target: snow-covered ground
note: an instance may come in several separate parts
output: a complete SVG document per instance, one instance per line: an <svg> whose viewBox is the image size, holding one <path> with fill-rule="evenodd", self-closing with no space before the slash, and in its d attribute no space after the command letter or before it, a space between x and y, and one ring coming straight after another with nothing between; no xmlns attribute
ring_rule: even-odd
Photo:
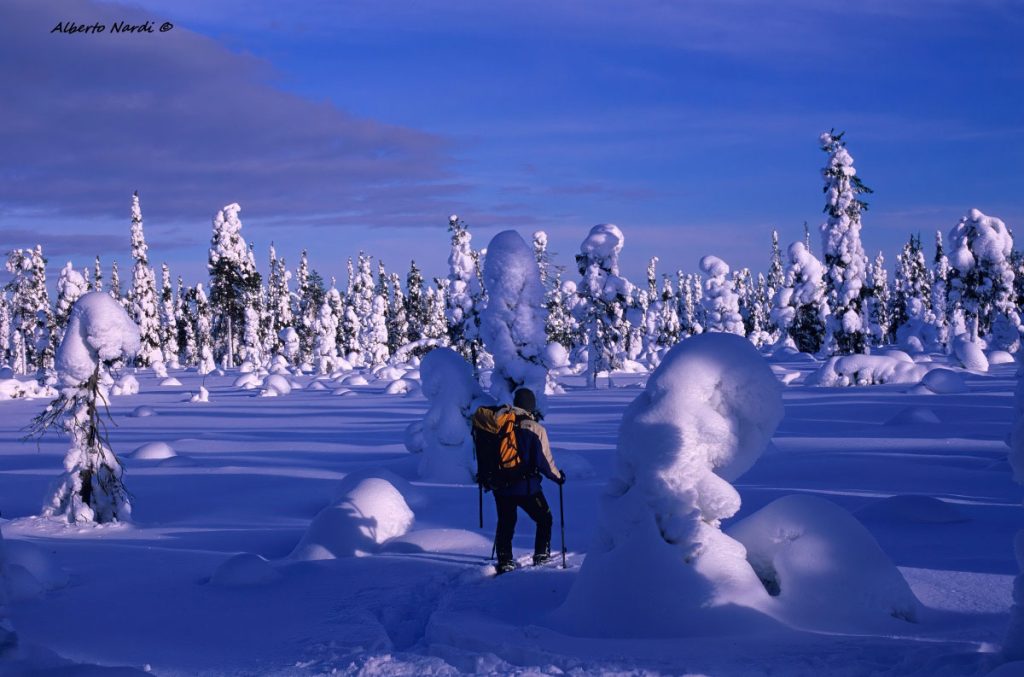
<svg viewBox="0 0 1024 677"><path fill-rule="evenodd" d="M1024 520L1021 487L1013 483L1005 443L1013 422L1014 364L996 365L985 375L967 374L967 392L939 394L909 383L837 388L804 385L820 363L782 357L771 362L784 387L785 414L768 450L734 484L743 501L739 514L721 524L724 532L779 498L799 494L826 499L853 514L903 575L920 604L912 621L893 617L875 624L846 619L840 607L866 583L858 567L878 564L875 554L835 547L819 559L833 567L812 583L834 590L836 613L808 598L790 608L787 623L745 624L703 636L630 639L576 637L559 633L551 616L568 595L599 523L602 491L615 470L616 440L624 409L642 391L643 374L615 375L615 389L586 390L582 377L559 377L566 393L549 397L546 423L558 462L568 473L564 507L570 568L537 567L493 578L489 561L495 519L492 498L484 496L485 529L479 530L476 486L417 480L420 457L405 450L407 425L424 417L428 403L415 386L406 394L386 394L387 381L349 379L345 386L311 376L288 377L291 392L270 398L234 385L240 375L171 371L181 385L165 385L148 370L138 373L139 393L112 398L110 445L126 462L125 482L132 495L133 524L81 528L37 517L60 474L68 442L55 436L23 443L24 428L46 399L0 401L0 522L10 561L20 542L38 546L37 559L57 565L34 586L23 580L8 609L22 646L15 661L0 662L0 675L75 663L61 674L82 674L82 664L115 666L162 675L311 674L453 674L461 672L543 674L873 675L981 675L989 671L1006 627L1014 574L1013 535ZM805 532L842 521L842 538L862 539L856 525L821 510ZM517 556L531 554L533 525L521 515L515 541ZM556 519L554 549L559 547L557 487L544 485ZM781 503L757 523L792 519ZM792 574L792 564L777 560L779 577ZM189 401L204 385L210 401ZM798 555L808 562L809 538ZM759 554L779 546L759 542Z"/></svg>

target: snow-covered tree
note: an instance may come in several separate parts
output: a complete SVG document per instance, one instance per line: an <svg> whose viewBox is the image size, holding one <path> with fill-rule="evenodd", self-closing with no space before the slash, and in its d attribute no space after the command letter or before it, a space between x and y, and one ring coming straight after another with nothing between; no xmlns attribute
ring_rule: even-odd
<svg viewBox="0 0 1024 677"><path fill-rule="evenodd" d="M867 203L858 196L872 192L860 179L853 165L853 159L846 149L843 133L836 134L832 131L824 133L820 137L822 150L829 155L828 164L822 171L825 182L826 203L824 211L829 217L821 226L824 256L826 296L832 312L827 325L827 341L830 349L842 354L863 353L866 348L867 325L863 305L863 300L867 277L868 262L861 243L861 212L867 209Z"/></svg>
<svg viewBox="0 0 1024 677"><path fill-rule="evenodd" d="M131 508L129 495L122 482L123 466L106 441L100 416L107 399L106 388L111 382L110 370L116 365L132 359L141 346L138 328L120 304L101 292L92 292L80 297L71 311L67 330L58 350L56 364L61 391L57 399L34 421L36 432L41 432L56 424L62 424L71 439L71 444L64 461L65 472L56 490L44 508L44 515L62 517L72 523L90 522L103 523L130 520Z"/></svg>
<svg viewBox="0 0 1024 677"><path fill-rule="evenodd" d="M692 274L684 274L680 269L677 273L679 308L681 331L684 336L689 336L701 333L703 329L698 311L700 302L699 283Z"/></svg>
<svg viewBox="0 0 1024 677"><path fill-rule="evenodd" d="M932 318L935 325L935 334L937 342L936 349L943 349L948 346L950 337L948 300L950 267L949 262L945 254L943 245L942 232L937 229L936 236L935 254L931 274L931 296Z"/></svg>
<svg viewBox="0 0 1024 677"><path fill-rule="evenodd" d="M83 275L73 268L72 262L68 261L58 275L57 286L57 300L54 313L55 324L58 330L55 334L58 346L66 327L74 303L87 292L87 286Z"/></svg>
<svg viewBox="0 0 1024 677"><path fill-rule="evenodd" d="M446 278L434 278L434 286L427 288L425 297L427 314L422 338L438 339L447 338L448 330L445 299L446 295L445 290L450 281Z"/></svg>
<svg viewBox="0 0 1024 677"><path fill-rule="evenodd" d="M888 342L893 329L892 308L892 302L887 272L885 265L883 253L879 252L870 268L868 276L868 292L865 305L873 345L882 345Z"/></svg>
<svg viewBox="0 0 1024 677"><path fill-rule="evenodd" d="M331 289L327 292L319 309L316 324L316 330L314 350L314 361L318 374L329 374L336 370L338 363L338 329L341 317L336 313L342 306L340 294L336 288L332 285Z"/></svg>
<svg viewBox="0 0 1024 677"><path fill-rule="evenodd" d="M399 274L391 273L389 277L388 318L388 345L389 353L393 355L401 347L410 341L410 328L406 308L406 300L402 289Z"/></svg>
<svg viewBox="0 0 1024 677"><path fill-rule="evenodd" d="M768 298L773 298L778 291L784 284L785 277L784 266L779 244L778 231L773 229L772 234L772 249L768 274L766 280Z"/></svg>
<svg viewBox="0 0 1024 677"><path fill-rule="evenodd" d="M448 259L449 267L449 281L446 310L451 346L466 358L476 370L482 344L479 331L480 319L480 312L484 296L479 276L478 265L478 257L471 247L471 235L467 226L457 215L452 215L449 220L449 231L451 235L451 251Z"/></svg>
<svg viewBox="0 0 1024 677"><path fill-rule="evenodd" d="M193 295L195 310L195 361L199 374L208 374L216 368L213 351L212 331L213 321L213 316L211 307L202 284L198 283L193 289Z"/></svg>
<svg viewBox="0 0 1024 677"><path fill-rule="evenodd" d="M12 316L11 315L11 305L5 290L0 289L0 367L11 367Z"/></svg>
<svg viewBox="0 0 1024 677"><path fill-rule="evenodd" d="M489 243L483 271L485 287L488 291L488 302L481 315L481 334L487 349L493 356L494 362L490 392L498 402L508 404L512 402L514 392L521 387L529 388L537 395L538 409L544 411L544 395L548 370L546 356L547 343L545 327L547 313L544 304L544 289L534 251L515 230L506 230L497 234Z"/></svg>
<svg viewBox="0 0 1024 677"><path fill-rule="evenodd" d="M412 260L406 279L406 285L407 295L405 301L408 324L408 341L412 342L424 337L424 328L427 323L427 304L424 296L423 279L422 275L414 260Z"/></svg>
<svg viewBox="0 0 1024 677"><path fill-rule="evenodd" d="M561 266L555 266L552 262L552 255L548 250L548 237L546 232L540 230L533 233L533 249L540 273L542 284L546 291L550 291L561 270Z"/></svg>
<svg viewBox="0 0 1024 677"><path fill-rule="evenodd" d="M705 331L730 333L742 336L746 334L742 317L739 311L739 303L733 280L729 277L730 267L721 259L715 256L707 255L700 260L700 267L705 275L703 304L706 321Z"/></svg>
<svg viewBox="0 0 1024 677"><path fill-rule="evenodd" d="M141 346L136 356L137 365L145 367L151 366L159 373L163 371L163 356L161 350L159 314L154 270L148 264L148 247L145 241L139 197L137 191L133 194L131 210L131 250L134 263L132 274L132 284L128 294L129 304L129 313L139 328Z"/></svg>
<svg viewBox="0 0 1024 677"><path fill-rule="evenodd" d="M893 302L894 308L893 328L897 330L911 318L908 309L912 302L917 309L922 307L927 311L931 304L930 277L919 235L912 235L898 256L895 277L895 290Z"/></svg>
<svg viewBox="0 0 1024 677"><path fill-rule="evenodd" d="M114 259L111 269L111 288L110 286L109 294L116 300L127 307L127 298L123 295L121 287L118 263Z"/></svg>
<svg viewBox="0 0 1024 677"><path fill-rule="evenodd" d="M164 262L161 267L160 318L160 339L163 362L168 365L176 368L179 362L178 341L177 310L168 265Z"/></svg>
<svg viewBox="0 0 1024 677"><path fill-rule="evenodd" d="M961 311L966 319L970 340L974 342L989 332L1000 320L1015 331L1019 331L1020 321L1013 295L1014 274L1008 261L1013 247L1012 236L1001 219L987 216L973 208L949 233L950 254L949 261L951 267L949 297L953 309ZM993 347L1006 348L1008 337L1003 336Z"/></svg>
<svg viewBox="0 0 1024 677"><path fill-rule="evenodd" d="M276 250L272 242L269 251L269 268L268 291L270 310L273 320L272 333L275 345L277 335L284 329L292 326L294 321L291 306L291 294L289 288L289 282L291 278L291 272L287 270L284 258L277 258Z"/></svg>
<svg viewBox="0 0 1024 677"><path fill-rule="evenodd" d="M359 362L366 366L382 364L388 360L386 313L387 305L386 300L375 293L375 284L371 269L371 257L360 251L352 284L352 304L357 322L358 350Z"/></svg>
<svg viewBox="0 0 1024 677"><path fill-rule="evenodd" d="M52 319L46 282L45 263L40 244L34 249L15 249L9 252L6 267L12 278L6 288L11 293L12 351L12 366L15 373L23 375L46 370L52 361L53 355L49 340Z"/></svg>
<svg viewBox="0 0 1024 677"><path fill-rule="evenodd" d="M612 224L600 224L593 227L581 245L581 251L576 256L577 267L582 278L579 290L581 301L578 307L578 317L586 343L588 356L587 381L589 387L596 388L599 372L609 372L622 364L629 328L625 315L627 301L632 292L632 284L619 274L618 257L624 245L624 237L620 229Z"/></svg>
<svg viewBox="0 0 1024 677"><path fill-rule="evenodd" d="M816 353L821 349L825 336L825 326L829 313L823 280L824 268L802 242L794 242L788 249L789 263L784 284L775 297L772 319L782 332L781 338L790 338L800 352Z"/></svg>
<svg viewBox="0 0 1024 677"><path fill-rule="evenodd" d="M216 341L211 347L215 359L219 357L227 366L235 366L239 343L245 333L246 308L252 305L261 285L260 277L256 269L254 257L241 234L242 224L238 216L241 209L239 204L231 203L216 213L213 219L211 242L208 257L208 270L210 277L210 296L209 301L212 317L212 327Z"/></svg>
<svg viewBox="0 0 1024 677"><path fill-rule="evenodd" d="M100 258L97 254L95 258L94 269L91 282L92 285L89 291L103 291L103 272Z"/></svg>
<svg viewBox="0 0 1024 677"><path fill-rule="evenodd" d="M658 299L652 306L655 317L653 344L660 350L673 346L678 342L681 336L681 327L678 314L678 306L671 279L668 275L663 275L662 290Z"/></svg>
<svg viewBox="0 0 1024 677"><path fill-rule="evenodd" d="M579 323L573 311L579 299L575 282L571 281L561 282L561 273L557 273L546 296L545 305L547 309L546 335L549 342L555 342L561 345L567 350L571 350L579 341Z"/></svg>

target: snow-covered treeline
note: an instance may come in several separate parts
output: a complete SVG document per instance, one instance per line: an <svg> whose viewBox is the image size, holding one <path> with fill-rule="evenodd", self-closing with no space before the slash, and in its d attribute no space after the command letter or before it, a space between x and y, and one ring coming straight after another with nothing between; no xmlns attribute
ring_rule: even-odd
<svg viewBox="0 0 1024 677"><path fill-rule="evenodd" d="M867 188L858 175L842 134L830 132L820 136L827 158L823 171L825 201L820 256L807 237L786 245L773 230L763 272L732 268L712 251L702 258L700 272L658 271L659 257L651 258L645 283L630 282L619 270L618 259L626 240L623 230L611 224L596 225L582 240L573 275L555 261L543 231L533 234L532 247L542 286L534 296L545 322L545 345L560 344L577 371L586 371L594 385L599 374L618 369L652 369L681 338L710 331L743 334L759 347L783 346L822 356L867 352L879 346L896 345L909 352L955 351L958 343L1011 351L1019 347L1021 332L1020 304L1024 297L1024 252L1014 249L1011 232L1001 220L972 209L946 232L936 231L934 249L926 253L920 234L912 234L889 271L882 253L868 258L860 239ZM455 214L448 221L451 245L447 275L426 281L414 260L404 275L387 269L383 260L362 252L348 262L343 284L310 268L304 250L293 268L271 244L266 272L257 270L255 249L244 238L240 204L229 204L214 214L208 260L209 278L187 285L162 264L159 287L144 234L141 203L135 194L130 209L131 280L123 291L116 261L106 277L100 259L78 271L68 262L60 271L53 300L47 289L47 262L41 246L8 251L6 267L12 278L0 294L0 366L53 383L54 357L75 299L89 291L104 291L120 302L139 327L142 344L135 363L162 373L165 365L198 368L203 374L219 367L266 365L275 360L306 371L331 372L343 361L355 367L372 367L441 345L449 345L479 371L494 366L483 339L490 284L485 278L486 251L475 249L469 226Z"/></svg>

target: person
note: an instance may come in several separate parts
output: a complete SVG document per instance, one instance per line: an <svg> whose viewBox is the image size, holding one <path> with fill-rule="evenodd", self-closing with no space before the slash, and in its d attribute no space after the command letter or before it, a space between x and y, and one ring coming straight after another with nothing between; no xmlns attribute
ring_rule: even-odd
<svg viewBox="0 0 1024 677"><path fill-rule="evenodd" d="M512 542L520 507L536 524L533 561L535 565L550 561L550 545L553 521L552 514L541 487L542 475L559 484L563 484L566 478L564 472L558 469L551 452L547 432L537 419L535 394L529 389L521 388L515 392L512 407L518 422L515 428L517 448L523 462L534 469L528 476L507 487L494 489L497 517L495 544L497 556L496 571L499 575L515 569L516 565L512 551Z"/></svg>

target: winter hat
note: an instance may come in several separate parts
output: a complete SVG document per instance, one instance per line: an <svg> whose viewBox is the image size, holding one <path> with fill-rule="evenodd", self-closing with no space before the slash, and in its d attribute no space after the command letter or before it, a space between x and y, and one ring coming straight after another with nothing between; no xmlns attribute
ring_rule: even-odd
<svg viewBox="0 0 1024 677"><path fill-rule="evenodd" d="M536 398L533 392L527 388L519 388L514 395L513 405L530 413L536 409Z"/></svg>

